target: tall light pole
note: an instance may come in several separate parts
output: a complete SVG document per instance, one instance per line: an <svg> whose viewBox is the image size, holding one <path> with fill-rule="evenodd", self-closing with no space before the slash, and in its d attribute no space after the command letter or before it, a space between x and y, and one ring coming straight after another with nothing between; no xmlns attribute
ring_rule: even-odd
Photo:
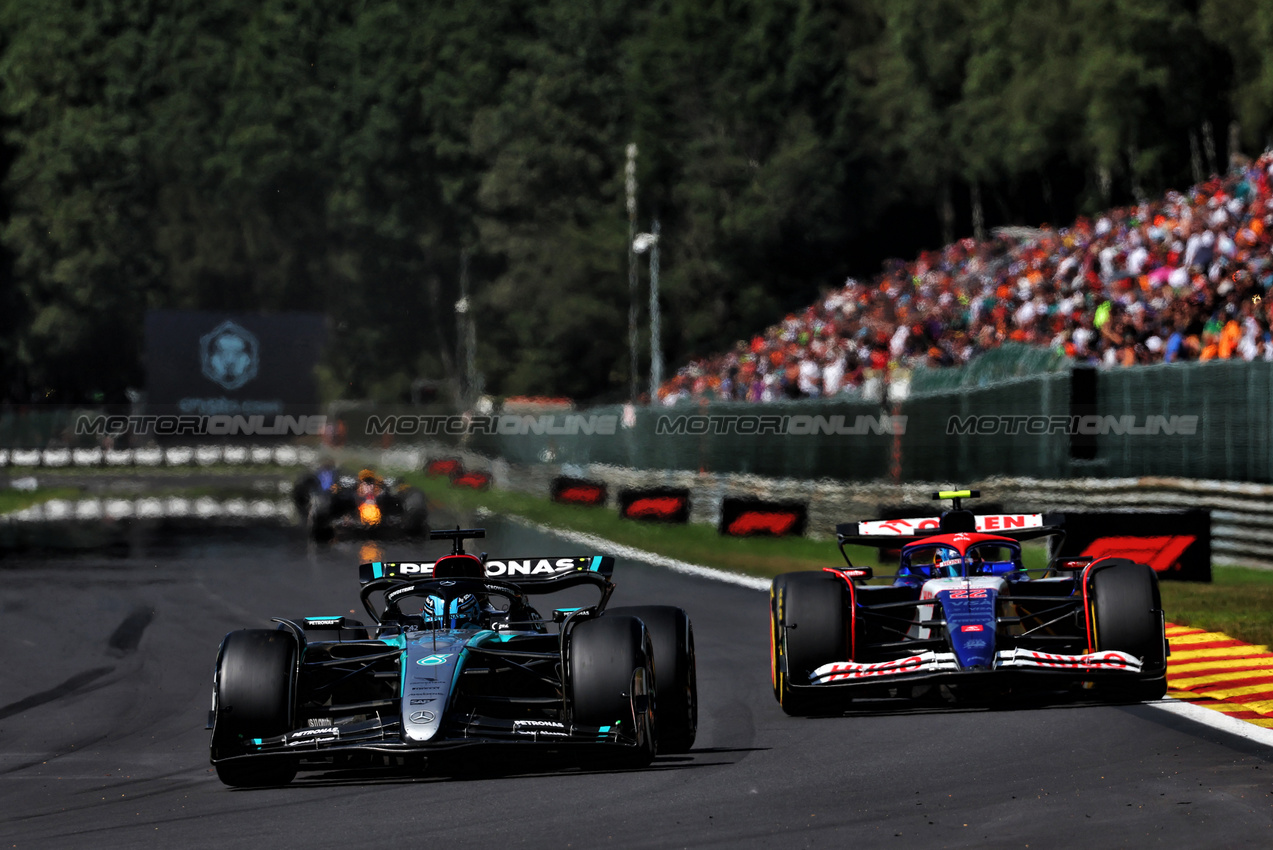
<svg viewBox="0 0 1273 850"><path fill-rule="evenodd" d="M638 234L633 241L633 248L638 253L650 252L650 342L651 356L649 396L652 405L657 399L657 392L662 380L661 332L660 323L659 291L660 247L660 222L656 216L653 221L652 232Z"/></svg>
<svg viewBox="0 0 1273 850"><path fill-rule="evenodd" d="M630 400L635 404L638 394L638 330L637 326L638 312L638 278L636 252L634 244L636 233L636 194L637 190L636 169L636 160L638 149L636 143L629 143L626 148L625 184L626 188L626 202L629 220L628 250L629 268L629 292L630 296L629 319L630 381Z"/></svg>
<svg viewBox="0 0 1273 850"><path fill-rule="evenodd" d="M464 390L465 403L471 405L483 392L482 380L476 369L476 342L475 323L469 295L469 265L470 251L466 248L461 251L461 272L460 279L461 299L454 305L457 316L457 340L463 350Z"/></svg>

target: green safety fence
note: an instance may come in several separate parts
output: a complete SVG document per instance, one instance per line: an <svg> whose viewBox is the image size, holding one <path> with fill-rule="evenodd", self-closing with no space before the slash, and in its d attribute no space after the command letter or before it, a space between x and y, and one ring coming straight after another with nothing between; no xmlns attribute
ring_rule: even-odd
<svg viewBox="0 0 1273 850"><path fill-rule="evenodd" d="M485 427L452 427L457 418L441 407L344 407L328 410L329 418L344 421L340 442L373 448L445 443L515 463L564 465L568 470L596 463L636 469L752 474L801 480L967 482L998 475L1047 479L1160 476L1273 483L1273 362L1211 361L1093 370L1076 366L1050 350L1007 345L963 367L892 374L893 387L876 385L867 394L759 404L714 400L687 400L670 407L605 406L581 410L551 408L473 417ZM70 437L75 409L0 412L0 449L92 444L93 440ZM377 427L392 418L423 423L415 430Z"/></svg>
<svg viewBox="0 0 1273 850"><path fill-rule="evenodd" d="M828 477L869 480L888 476L893 438L889 413L873 402L849 399L812 405L806 402L783 402L761 405L733 402L683 404L675 407L625 408L619 406L591 409L575 415L578 426L594 423L593 433L553 434L518 433L471 436L466 447L520 463L551 462L572 465L599 463L641 469L682 469L808 479ZM613 433L598 434L594 431L613 422ZM533 424L538 417L522 417ZM555 413L558 424L566 417Z"/></svg>
<svg viewBox="0 0 1273 850"><path fill-rule="evenodd" d="M674 469L806 479L926 481L970 481L996 475L1041 478L1168 476L1273 483L1273 363L1216 361L1095 370L1094 391L1075 396L1075 366L1052 352L1020 348L994 352L963 368L915 371L903 401L885 403L852 397L757 404L717 401L682 402L674 407L630 408L626 425L622 406L588 409L577 416L607 416L620 422L612 435L513 433L471 436L465 446L518 463L608 464L639 469ZM904 417L904 428L889 429L894 417Z"/></svg>
<svg viewBox="0 0 1273 850"><path fill-rule="evenodd" d="M1204 363L1167 364L1099 372L1097 407L1102 417L1134 417L1132 433L1100 435L1098 456L1089 464L1078 464L1084 474L1114 477L1154 475L1266 483L1273 482L1273 362L1212 361Z"/></svg>

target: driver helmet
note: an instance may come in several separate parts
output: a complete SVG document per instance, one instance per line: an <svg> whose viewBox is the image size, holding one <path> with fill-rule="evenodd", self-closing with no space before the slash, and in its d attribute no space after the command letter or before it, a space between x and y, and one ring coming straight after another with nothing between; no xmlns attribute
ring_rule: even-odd
<svg viewBox="0 0 1273 850"><path fill-rule="evenodd" d="M974 549L969 556L969 575L980 575L988 572L983 555L979 549Z"/></svg>
<svg viewBox="0 0 1273 850"><path fill-rule="evenodd" d="M478 626L480 621L481 607L476 596L472 594L466 594L450 601L449 610L444 616L443 608L444 602L442 598L434 596L429 597L424 606L422 613L425 620L437 623L439 628L460 629Z"/></svg>
<svg viewBox="0 0 1273 850"><path fill-rule="evenodd" d="M957 577L960 573L959 568L962 564L962 560L957 550L946 546L938 546L923 552L917 562L917 566L922 566L928 569L933 577Z"/></svg>

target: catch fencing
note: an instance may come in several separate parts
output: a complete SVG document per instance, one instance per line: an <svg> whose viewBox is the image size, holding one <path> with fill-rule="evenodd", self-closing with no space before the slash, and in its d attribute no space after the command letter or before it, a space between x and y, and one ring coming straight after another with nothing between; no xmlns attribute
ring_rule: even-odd
<svg viewBox="0 0 1273 850"><path fill-rule="evenodd" d="M602 464L641 470L669 469L858 482L972 481L995 475L1046 480L1160 476L1273 484L1273 362L1219 362L1168 364L1117 369L1074 368L1066 361L1036 359L1020 371L980 366L917 373L884 388L876 395L754 404L714 400L687 400L670 407L596 407L574 415L574 428L561 413L550 417L522 416L524 426L448 438L454 446L519 463ZM618 423L609 433L597 433L594 424L603 421Z"/></svg>

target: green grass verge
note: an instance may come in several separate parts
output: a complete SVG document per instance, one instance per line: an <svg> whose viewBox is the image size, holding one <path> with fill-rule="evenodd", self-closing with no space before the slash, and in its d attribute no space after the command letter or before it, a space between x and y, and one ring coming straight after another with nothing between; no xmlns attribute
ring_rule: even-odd
<svg viewBox="0 0 1273 850"><path fill-rule="evenodd" d="M1214 565L1211 584L1188 582L1162 582L1160 586L1167 618L1172 622L1224 633L1243 641L1266 646L1273 645L1273 572L1236 566Z"/></svg>
<svg viewBox="0 0 1273 850"><path fill-rule="evenodd" d="M39 489L35 491L0 490L0 514L20 510L53 499L76 499L82 494L78 488L64 488Z"/></svg>
<svg viewBox="0 0 1273 850"><path fill-rule="evenodd" d="M491 490L483 492L450 488L447 480L414 474L405 477L439 504L462 511L482 507L498 514L514 514L542 524L593 534L626 545L697 564L766 578L785 572L839 565L844 563L834 542L801 538L733 538L722 536L712 527L697 524L681 525L646 524L619 518L614 508L594 508L556 504L546 499L508 491ZM1161 588L1167 616L1170 622L1223 632L1235 638L1256 644L1273 645L1273 572L1221 565L1213 568L1213 583L1163 582ZM847 547L855 564L879 567L892 573L892 566L880 563L876 550L863 547ZM1028 569L1045 567L1046 555L1041 546L1025 546L1023 553Z"/></svg>
<svg viewBox="0 0 1273 850"><path fill-rule="evenodd" d="M844 563L834 543L801 538L773 539L760 538L746 539L723 537L713 528L699 524L679 525L639 522L621 519L614 509L565 505L525 494L501 490L476 491L451 488L445 479L409 474L406 479L423 490L431 500L460 511L484 507L498 514L514 514L539 523L597 535L621 544L706 566L766 577L793 570L814 569ZM873 550L854 548L853 558L876 555Z"/></svg>

